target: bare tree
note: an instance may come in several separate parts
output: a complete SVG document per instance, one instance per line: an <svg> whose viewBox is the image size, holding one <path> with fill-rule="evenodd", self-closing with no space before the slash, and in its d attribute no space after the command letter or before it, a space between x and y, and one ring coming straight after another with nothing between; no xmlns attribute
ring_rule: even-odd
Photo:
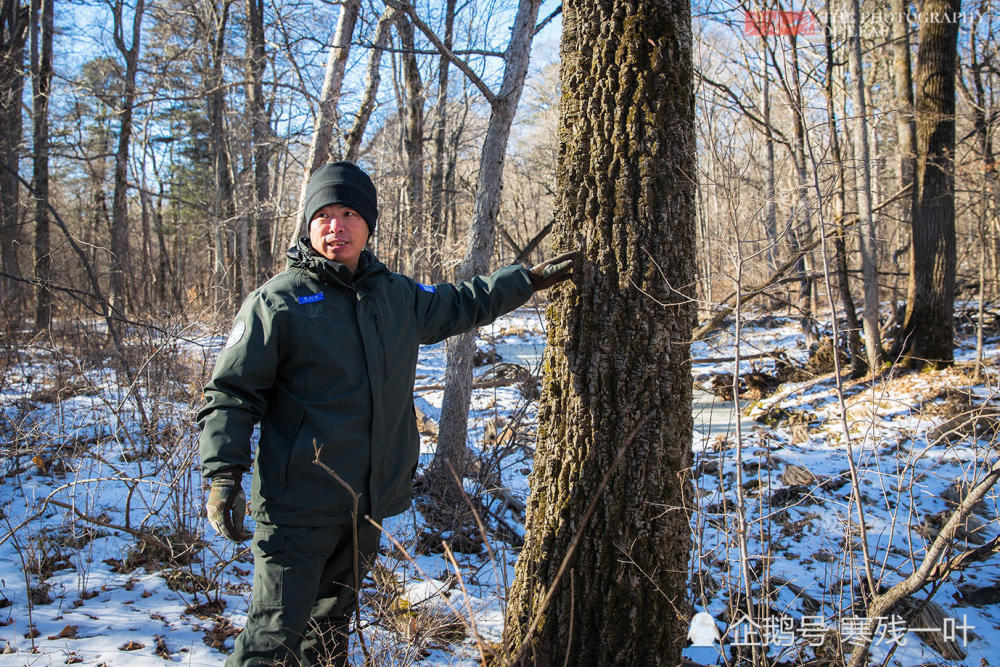
<svg viewBox="0 0 1000 667"><path fill-rule="evenodd" d="M53 26L53 0L35 0L32 5L31 53L32 63L33 101L33 159L35 210L35 276L37 283L34 326L36 331L46 330L51 326L52 314L52 296L49 286L51 267L49 232L49 98L52 76Z"/></svg>
<svg viewBox="0 0 1000 667"><path fill-rule="evenodd" d="M5 305L20 298L20 287L16 281L20 275L17 258L20 222L20 212L18 166L23 127L21 105L24 76L23 69L24 49L28 34L29 8L16 0L4 0L0 12L0 127L0 206L0 270L3 274L0 278L0 299Z"/></svg>
<svg viewBox="0 0 1000 667"><path fill-rule="evenodd" d="M264 28L265 5L263 0L244 0L247 26L245 67L246 71L246 113L250 124L253 171L251 192L252 200L250 223L253 239L253 263L256 267L255 278L258 283L266 280L273 268L273 259L271 251L271 227L275 210L269 201L270 187L269 163L272 151L271 121L269 108L264 99L263 77L267 62L267 55Z"/></svg>
<svg viewBox="0 0 1000 667"><path fill-rule="evenodd" d="M409 273L421 279L426 266L423 257L428 249L424 235L426 224L424 216L424 88L416 58L413 25L405 13L397 20L396 25L400 40L405 97L403 113L403 146L406 157L406 176L405 181L406 195L404 228L410 231L412 251L408 253Z"/></svg>
<svg viewBox="0 0 1000 667"><path fill-rule="evenodd" d="M954 157L955 147L955 88L960 0L925 0L920 13L927 17L920 25L915 98L917 157L915 177L916 203L912 230L910 267L906 308L901 339L905 356L911 364L950 365L953 361L954 335L954 297L956 262Z"/></svg>
<svg viewBox="0 0 1000 667"><path fill-rule="evenodd" d="M868 140L868 125L861 43L861 25L859 0L847 0L850 26L848 56L854 117L852 122L858 183L856 203L858 208L860 246L864 292L862 321L869 370L875 372L881 367L884 357L879 326L879 296L876 236L872 210L872 192L871 159Z"/></svg>
<svg viewBox="0 0 1000 667"><path fill-rule="evenodd" d="M286 247L295 244L302 229L301 212L305 204L305 195L309 177L329 159L332 140L336 126L337 110L351 42L360 8L360 0L344 0L341 6L339 17L327 60L319 110L315 121L313 134L301 182L298 209L299 215L295 216L290 226L291 232L288 237Z"/></svg>
<svg viewBox="0 0 1000 667"><path fill-rule="evenodd" d="M683 3L576 0L563 4L562 81L556 246L567 249L583 246L585 261L574 273L575 287L559 288L551 306L537 444L527 513L526 539L508 601L504 640L509 661L534 665L679 665L689 618L686 588L690 538L689 515L685 505L692 428L689 342L694 312L690 291L695 274L695 126L689 6Z"/></svg>
<svg viewBox="0 0 1000 667"><path fill-rule="evenodd" d="M115 153L114 174L114 188L111 225L110 298L111 310L119 317L123 315L127 307L128 291L127 269L129 254L129 218L127 192L128 186L128 165L132 131L132 121L136 97L136 81L144 5L144 0L137 0L132 12L131 40L126 44L124 23L126 6L123 0L113 0L112 9L114 21L114 44L125 60L124 77L121 101L118 145Z"/></svg>
<svg viewBox="0 0 1000 667"><path fill-rule="evenodd" d="M892 67L896 112L894 116L897 141L898 173L898 192L910 187L910 196L902 199L899 208L900 222L904 228L910 225L912 221L914 199L912 187L915 164L916 148L913 113L913 89L908 16L910 5L910 0L890 0L890 16L892 35Z"/></svg>
<svg viewBox="0 0 1000 667"><path fill-rule="evenodd" d="M445 196L444 177L445 173L448 88L450 62L447 56L441 54L438 72L438 84L433 135L433 159L429 181L430 197L430 207L428 216L430 243L430 278L432 282L440 281L444 275L442 270L440 249L446 238L445 213ZM443 40L444 47L450 50L452 45L456 0L446 0L445 15L445 32Z"/></svg>
<svg viewBox="0 0 1000 667"><path fill-rule="evenodd" d="M860 326L849 282L846 242L846 190L845 167L841 149L834 99L835 61L832 40L832 24L831 13L828 4L827 15L827 28L825 32L825 40L827 63L824 91L831 130L830 135L831 156L836 170L836 182L833 196L834 218L836 227L834 231L835 256L834 260L838 281L838 293L847 323L848 348L851 356L852 374L856 377L862 376L868 366L862 355L860 335Z"/></svg>
<svg viewBox="0 0 1000 667"><path fill-rule="evenodd" d="M199 30L209 49L209 68L205 74L204 91L208 109L209 129L208 145L212 164L213 202L212 234L214 250L213 285L213 304L218 307L227 302L234 312L243 296L242 267L247 266L246 236L238 230L234 249L232 234L236 220L236 211L231 160L225 127L226 99L223 65L229 13L233 0L203 0L198 17Z"/></svg>
<svg viewBox="0 0 1000 667"><path fill-rule="evenodd" d="M472 72L466 63L453 54L427 26L417 18L411 5L405 7L415 25L425 32L438 49L471 79L490 103L492 111L481 151L473 216L469 230L466 254L456 272L456 279L463 280L487 272L494 245L496 219L500 203L503 168L510 129L525 80L540 0L520 0L512 29L512 35L504 58L505 66L500 91L496 94ZM451 487L451 468L460 475L464 474L467 461L467 419L471 397L475 331L453 338L448 347L446 372L437 450L429 475L438 481L437 486Z"/></svg>
<svg viewBox="0 0 1000 667"><path fill-rule="evenodd" d="M357 114L345 141L346 145L344 159L353 162L357 161L361 153L361 145L365 130L375 106L375 102L381 79L381 58L388 42L391 27L397 19L399 13L397 9L388 5L377 22L372 49L367 70L365 91Z"/></svg>

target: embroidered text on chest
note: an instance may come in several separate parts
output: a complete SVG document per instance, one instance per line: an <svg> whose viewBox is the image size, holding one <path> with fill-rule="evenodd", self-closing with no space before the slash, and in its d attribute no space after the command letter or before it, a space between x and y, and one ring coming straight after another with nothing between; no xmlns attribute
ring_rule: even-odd
<svg viewBox="0 0 1000 667"><path fill-rule="evenodd" d="M322 291L312 295L305 296L301 296L297 298L298 303L303 305L320 301L324 299L324 295Z"/></svg>

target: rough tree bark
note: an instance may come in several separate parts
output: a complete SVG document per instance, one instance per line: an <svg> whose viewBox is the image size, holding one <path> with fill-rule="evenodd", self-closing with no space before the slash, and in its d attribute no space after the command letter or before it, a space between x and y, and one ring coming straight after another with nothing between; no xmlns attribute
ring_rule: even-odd
<svg viewBox="0 0 1000 667"><path fill-rule="evenodd" d="M318 169L327 162L330 156L332 138L336 125L336 113L341 93L343 78L352 38L360 7L360 0L344 0L327 61L319 108L315 122L313 135L301 183L297 214L289 225L291 232L287 239L286 247L293 246L304 229L301 217L301 212L305 204L305 193L309 178Z"/></svg>
<svg viewBox="0 0 1000 667"><path fill-rule="evenodd" d="M32 4L32 30L31 43L33 94L33 160L35 208L35 277L38 282L36 293L34 330L39 332L50 328L52 317L52 295L48 285L51 277L50 236L50 224L48 207L49 191L49 96L51 84L54 22L53 17L53 0L35 0Z"/></svg>
<svg viewBox="0 0 1000 667"><path fill-rule="evenodd" d="M689 4L652 1L574 0L563 4L562 78L556 248L564 250L582 247L586 259L575 272L574 287L558 288L548 313L549 326L537 445L527 513L525 546L518 559L514 584L509 596L504 639L508 658L515 663L538 665L678 665L687 632L686 576L690 545L689 514L685 506L692 426L689 341L694 317L695 237L695 146L692 50Z"/></svg>
<svg viewBox="0 0 1000 667"><path fill-rule="evenodd" d="M23 128L21 104L24 78L23 61L29 23L29 7L14 0L3 0L0 10L0 159L2 163L0 170L0 270L4 275L0 276L0 301L5 308L20 300L21 290L17 279L20 275L17 258L21 211L18 175L19 154Z"/></svg>
<svg viewBox="0 0 1000 667"><path fill-rule="evenodd" d="M456 272L456 279L463 280L488 271L495 238L495 226L501 198L501 188L504 160L511 126L526 76L535 23L541 0L520 0L505 58L505 68L499 94L493 94L477 76L473 80L491 103L492 110L482 148L472 222L470 226L466 254ZM451 339L448 346L444 393L440 420L437 451L428 474L437 488L451 486L452 468L461 476L467 466L467 418L470 405L475 331ZM436 45L445 55L454 56L435 37ZM414 17L411 8L407 8L416 26L424 28ZM455 63L461 70L463 63L456 59ZM466 74L475 77L465 66Z"/></svg>
<svg viewBox="0 0 1000 667"><path fill-rule="evenodd" d="M144 0L138 0L133 10L131 42L126 46L124 31L124 1L116 0L113 5L114 29L114 42L125 61L122 101L120 109L120 125L114 170L114 187L111 226L110 291L109 296L113 315L123 317L127 304L127 270L129 250L129 222L127 192L128 184L128 165L132 128L132 120L136 96L136 80L142 21L144 10Z"/></svg>
<svg viewBox="0 0 1000 667"><path fill-rule="evenodd" d="M944 366L953 363L954 333L954 294L956 263L954 188L955 116L955 87L960 0L924 0L920 14L930 17L920 23L915 99L917 158L915 178L916 202L911 239L911 252L906 311L904 316L902 341L904 358L909 365ZM952 20L942 20L947 14Z"/></svg>

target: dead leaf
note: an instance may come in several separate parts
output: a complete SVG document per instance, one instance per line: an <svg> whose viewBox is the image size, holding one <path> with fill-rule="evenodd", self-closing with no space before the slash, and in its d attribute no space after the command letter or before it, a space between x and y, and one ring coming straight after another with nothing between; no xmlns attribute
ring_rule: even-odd
<svg viewBox="0 0 1000 667"><path fill-rule="evenodd" d="M161 658L168 659L170 655L170 652L162 635L154 635L156 646L154 653Z"/></svg>
<svg viewBox="0 0 1000 667"><path fill-rule="evenodd" d="M49 636L47 640L66 639L76 639L78 630L77 626L71 625L66 625L57 635Z"/></svg>
<svg viewBox="0 0 1000 667"><path fill-rule="evenodd" d="M145 645L140 642L132 640L126 643L119 647L119 650L124 651L132 651L144 649Z"/></svg>

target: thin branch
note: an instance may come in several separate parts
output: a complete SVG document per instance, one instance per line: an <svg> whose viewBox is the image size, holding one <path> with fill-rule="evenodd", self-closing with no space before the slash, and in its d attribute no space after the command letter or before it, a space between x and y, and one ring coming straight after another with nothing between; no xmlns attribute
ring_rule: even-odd
<svg viewBox="0 0 1000 667"><path fill-rule="evenodd" d="M767 123L742 102L741 96L732 90L729 86L713 80L704 75L701 71L697 71L698 78L708 85L717 90L723 92L740 111L746 117L752 122L773 135L776 141L788 147L790 146L790 142L780 130Z"/></svg>
<svg viewBox="0 0 1000 667"><path fill-rule="evenodd" d="M623 459L626 452L640 430L656 412L651 412L646 414L627 436L619 448L613 461L606 471L581 519L579 526L551 583L542 602L539 606L520 645L520 649L513 659L505 664L518 664L525 650L530 644L532 635L550 603L557 587L570 562L601 497L615 471Z"/></svg>
<svg viewBox="0 0 1000 667"><path fill-rule="evenodd" d="M536 25L535 30L534 28L533 36L537 35L541 30L558 15L562 12L562 4L560 4L552 13Z"/></svg>
<svg viewBox="0 0 1000 667"><path fill-rule="evenodd" d="M388 0L387 4L406 12L415 26L423 32L441 54L458 67L480 91L494 109L498 105L499 101L498 97L489 87L471 68L468 63L460 58L444 44L431 28L418 17L414 7L405 0Z"/></svg>
<svg viewBox="0 0 1000 667"><path fill-rule="evenodd" d="M100 516L94 516L86 514L73 505L53 499L48 499L44 502L72 511L79 518L89 523L119 531L132 535L158 548L171 555L175 553L171 546L150 533L114 524Z"/></svg>
<svg viewBox="0 0 1000 667"><path fill-rule="evenodd" d="M965 552L947 561L939 562L946 550L952 546L956 531L975 506L1000 479L1000 460L996 460L986 475L957 506L928 549L919 567L907 577L884 593L874 597L868 608L867 618L869 619L867 632L859 635L863 639L872 637L879 619L898 602L916 593L930 582L939 581L948 576L953 568L958 569L968 563L984 559L1000 550L997 537L981 548ZM870 642L870 638L854 649L849 665L853 667L860 667L866 663Z"/></svg>
<svg viewBox="0 0 1000 667"><path fill-rule="evenodd" d="M360 611L360 597L361 591L358 532L360 495L341 477L332 469L320 460L322 448L314 437L312 442L314 449L315 458L313 462L331 476L348 492L352 499L352 561L354 590L356 595L355 606L355 625L360 645L365 658L364 664L370 664L371 656L363 635Z"/></svg>

